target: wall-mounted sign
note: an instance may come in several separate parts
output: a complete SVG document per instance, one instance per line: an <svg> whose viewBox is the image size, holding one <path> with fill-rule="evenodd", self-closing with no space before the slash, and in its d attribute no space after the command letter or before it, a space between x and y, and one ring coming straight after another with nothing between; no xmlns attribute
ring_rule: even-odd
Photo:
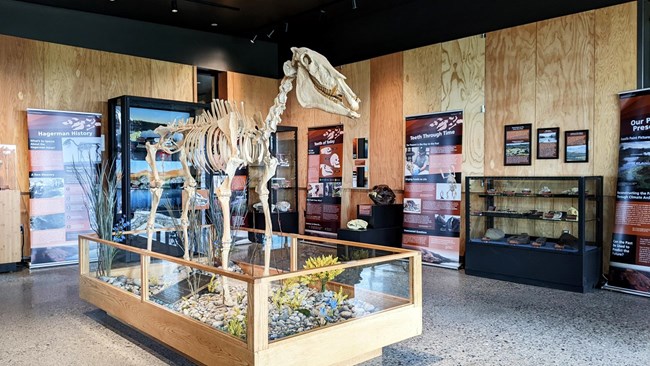
<svg viewBox="0 0 650 366"><path fill-rule="evenodd" d="M531 165L531 136L532 124L520 124L518 125L505 125L504 150L504 165Z"/></svg>

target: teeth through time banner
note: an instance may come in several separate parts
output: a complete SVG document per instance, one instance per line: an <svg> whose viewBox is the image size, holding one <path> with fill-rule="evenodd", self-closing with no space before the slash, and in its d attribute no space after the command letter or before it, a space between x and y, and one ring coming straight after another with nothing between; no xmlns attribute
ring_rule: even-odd
<svg viewBox="0 0 650 366"><path fill-rule="evenodd" d="M459 268L460 236L461 184L463 111L450 111L431 114L406 117L405 136L404 209L403 236L402 243L404 247L422 251L422 263L457 269Z"/></svg>

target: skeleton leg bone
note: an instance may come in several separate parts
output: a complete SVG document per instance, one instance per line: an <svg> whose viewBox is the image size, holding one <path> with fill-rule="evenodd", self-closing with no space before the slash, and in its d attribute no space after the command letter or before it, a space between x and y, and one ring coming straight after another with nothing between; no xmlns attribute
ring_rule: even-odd
<svg viewBox="0 0 650 366"><path fill-rule="evenodd" d="M270 260L272 241L272 223L269 205L269 191L267 186L268 182L275 174L278 162L275 157L266 156L264 159L264 171L257 185L256 190L262 204L265 221L264 252L265 257L264 260L264 267L263 276L269 276Z"/></svg>
<svg viewBox="0 0 650 366"><path fill-rule="evenodd" d="M152 202L149 217L146 228L147 234L147 250L152 250L152 246L153 234L155 226L155 218L158 205L162 196L163 188L162 189L163 182L157 170L155 160L156 153L158 149L157 145L152 145L147 142L146 147L147 152L146 159L152 170L150 184L150 190L152 198Z"/></svg>
<svg viewBox="0 0 650 366"><path fill-rule="evenodd" d="M231 233L230 199L232 193L231 186L232 180L238 167L243 163L243 160L235 158L231 158L227 163L225 171L226 177L216 191L221 208L223 221L222 244L222 266L224 270L229 270L229 254L232 240ZM226 276L222 276L223 289L224 295L224 304L230 306L234 304L230 295L228 283L228 279Z"/></svg>
<svg viewBox="0 0 650 366"><path fill-rule="evenodd" d="M180 222L183 232L184 254L183 258L186 260L190 260L189 253L189 248L188 225L189 227L188 213L190 205L193 201L195 196L197 183L190 171L187 161L187 156L184 148L180 148L179 159L182 166L184 175L184 183L183 188L186 198L183 202Z"/></svg>

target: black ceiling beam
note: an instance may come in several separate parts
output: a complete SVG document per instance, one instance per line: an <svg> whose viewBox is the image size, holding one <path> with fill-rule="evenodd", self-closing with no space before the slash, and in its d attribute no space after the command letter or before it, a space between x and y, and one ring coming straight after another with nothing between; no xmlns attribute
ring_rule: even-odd
<svg viewBox="0 0 650 366"><path fill-rule="evenodd" d="M253 47L248 40L242 38L103 15L9 0L2 0L0 4L0 33L25 38L117 53L143 57L197 66L201 68L224 71L232 71L254 75L278 78L278 69L277 45L269 42L259 41Z"/></svg>

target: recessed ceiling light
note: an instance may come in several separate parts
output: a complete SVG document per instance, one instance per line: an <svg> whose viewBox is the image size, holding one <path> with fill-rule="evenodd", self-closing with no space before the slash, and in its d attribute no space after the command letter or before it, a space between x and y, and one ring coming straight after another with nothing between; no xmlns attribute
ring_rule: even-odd
<svg viewBox="0 0 650 366"><path fill-rule="evenodd" d="M218 25L218 23L211 23L212 28L213 27L217 27Z"/></svg>

